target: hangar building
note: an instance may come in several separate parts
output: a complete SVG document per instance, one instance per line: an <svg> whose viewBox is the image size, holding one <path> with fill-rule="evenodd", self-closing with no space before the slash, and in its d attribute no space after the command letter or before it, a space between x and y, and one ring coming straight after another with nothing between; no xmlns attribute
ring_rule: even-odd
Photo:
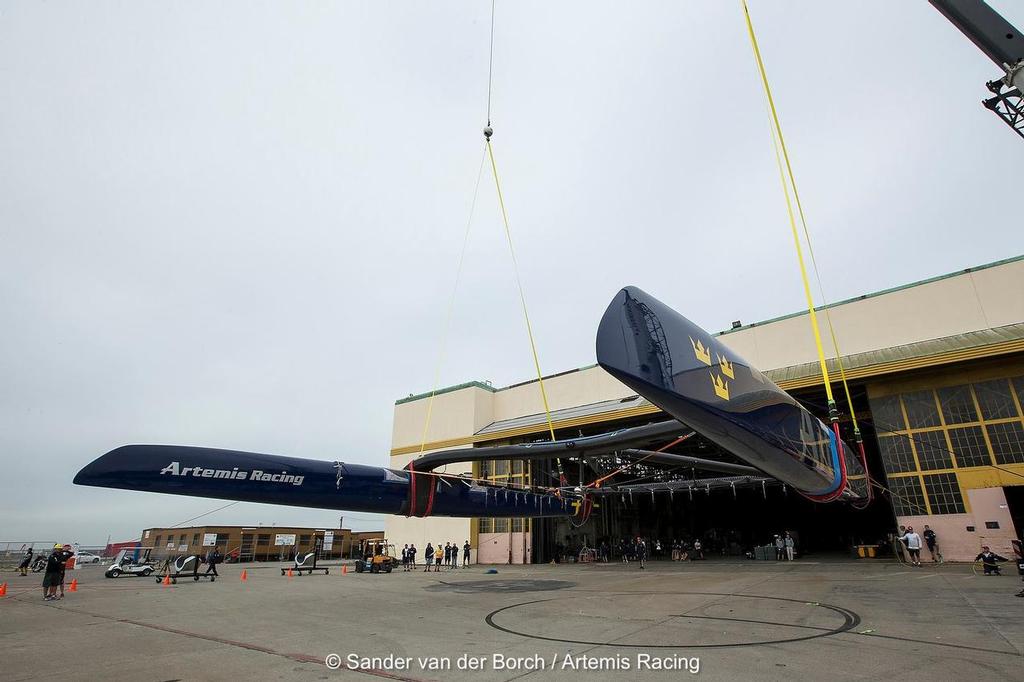
<svg viewBox="0 0 1024 682"><path fill-rule="evenodd" d="M471 519L390 517L386 533L395 546L469 540L477 563L542 563L583 546L637 534L662 541L701 538L710 550L729 554L769 542L773 533L791 529L805 553L848 550L851 545L880 543L899 525L932 526L946 560L971 560L985 543L1004 556L1012 556L1010 544L1024 526L1024 255L831 304L828 309L839 340L873 475L886 489L865 512L841 504L815 505L781 486L616 499L606 498L582 527L567 519ZM436 391L425 444L423 433L430 393L415 395L396 401L390 467L401 468L423 451L548 440L547 422L535 379L503 388L475 381ZM558 439L587 435L666 418L662 412L595 365L549 375L544 381ZM718 339L823 417L825 396L805 311L720 332ZM441 471L471 474L501 482L553 485L555 462L500 462L450 465ZM699 438L680 453L706 455L714 446Z"/></svg>

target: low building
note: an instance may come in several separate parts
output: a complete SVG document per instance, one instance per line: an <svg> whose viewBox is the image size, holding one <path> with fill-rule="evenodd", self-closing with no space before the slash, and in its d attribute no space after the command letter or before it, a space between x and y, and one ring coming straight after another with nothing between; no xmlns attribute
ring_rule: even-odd
<svg viewBox="0 0 1024 682"><path fill-rule="evenodd" d="M662 540L699 537L721 544L723 552L770 542L773 531L793 530L806 551L840 549L859 543L882 543L898 526L932 526L946 559L971 560L985 543L1004 556L1012 556L1010 545L1024 525L1024 255L832 304L827 308L838 337L853 396L853 408L864 430L869 466L885 492L863 513L842 505L815 505L781 488L694 496L664 495L641 500L602 498L603 508L581 529L566 519L480 519L391 517L387 522L388 536L396 545L469 539L479 563L545 562L570 548L637 534ZM535 379L503 388L475 381L435 391L424 443L430 392L396 401L390 467L400 470L423 452L545 440L549 429ZM544 381L557 438L589 435L666 417L658 409L595 365L551 375ZM805 312L719 332L719 340L823 417L824 388ZM556 462L506 462L449 464L444 472L549 487ZM653 292L685 315L685 296Z"/></svg>
<svg viewBox="0 0 1024 682"><path fill-rule="evenodd" d="M353 547L357 550L363 540L384 538L384 531L354 532L346 528L329 529L301 527L251 526L194 526L196 527L151 528L142 531L141 546L153 547L156 556L188 554L204 555L215 546L227 557L239 561L283 561L291 559L298 552L310 551L317 542L320 546L322 559L348 558L354 555Z"/></svg>

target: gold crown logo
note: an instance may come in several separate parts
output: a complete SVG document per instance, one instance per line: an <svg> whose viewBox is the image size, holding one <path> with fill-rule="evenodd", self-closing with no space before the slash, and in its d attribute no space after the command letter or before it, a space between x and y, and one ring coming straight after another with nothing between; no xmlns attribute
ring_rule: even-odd
<svg viewBox="0 0 1024 682"><path fill-rule="evenodd" d="M721 355L716 354L717 356L722 374L730 378L731 379L735 379L734 370L733 364L729 362L726 358Z"/></svg>
<svg viewBox="0 0 1024 682"><path fill-rule="evenodd" d="M713 387L717 396L725 400L729 400L729 392L728 383L719 375L712 374L711 377Z"/></svg>
<svg viewBox="0 0 1024 682"><path fill-rule="evenodd" d="M699 339L695 341L691 336L690 338L696 358L700 361L709 366L711 366L711 361L710 352L702 343Z"/></svg>

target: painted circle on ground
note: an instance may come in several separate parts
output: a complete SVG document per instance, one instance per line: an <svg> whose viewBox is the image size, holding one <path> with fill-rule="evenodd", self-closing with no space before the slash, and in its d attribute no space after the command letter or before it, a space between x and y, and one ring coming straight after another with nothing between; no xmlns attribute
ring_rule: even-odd
<svg viewBox="0 0 1024 682"><path fill-rule="evenodd" d="M857 613L838 605L772 596L728 593L692 592L667 592L663 593L614 593L585 597L575 595L528 601L510 605L492 611L485 618L486 623L497 630L527 638L560 643L623 648L718 648L756 646L805 641L837 635L855 628L862 620ZM530 611L530 606L567 601L558 620L560 626L543 628L544 624L552 624L554 619ZM606 637L590 639L571 634L575 627L606 632ZM630 641L634 636L651 629L658 635L658 641L644 642ZM677 635L680 641L668 643L663 640ZM763 632L762 638L751 637L752 632ZM581 601L587 602L588 611L579 607ZM705 603L693 603L702 599L717 598ZM511 622L520 616L521 625ZM627 628L634 628L634 632L620 632ZM714 632L707 627L714 623Z"/></svg>
<svg viewBox="0 0 1024 682"><path fill-rule="evenodd" d="M460 593L518 593L559 590L575 587L577 583L560 580L537 580L524 579L520 580L491 580L456 582L441 581L437 584L423 588L429 591L450 591Z"/></svg>

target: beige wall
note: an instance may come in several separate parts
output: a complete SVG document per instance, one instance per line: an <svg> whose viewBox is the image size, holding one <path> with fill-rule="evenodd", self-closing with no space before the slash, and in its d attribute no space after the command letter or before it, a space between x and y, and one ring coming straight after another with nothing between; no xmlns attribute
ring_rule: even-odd
<svg viewBox="0 0 1024 682"><path fill-rule="evenodd" d="M511 547L511 564L517 564L530 563L532 550L530 533L514 532L506 533L480 533L479 541L478 564L509 564L509 552Z"/></svg>
<svg viewBox="0 0 1024 682"><path fill-rule="evenodd" d="M905 516L898 517L899 525L912 526L918 534L923 533L924 525L928 524L937 536L937 544L945 561L973 561L979 552L982 545L988 545L992 551L1012 561L1014 554L1010 541L1016 537L1016 531L1007 507L1005 495L1001 487L966 490L970 513L960 514ZM997 521L1000 529L986 529L985 521ZM922 551L922 561L931 561L926 546ZM966 530L969 525L976 529L972 533Z"/></svg>
<svg viewBox="0 0 1024 682"><path fill-rule="evenodd" d="M1024 260L1009 263L847 303L829 310L843 355L850 355L1024 321ZM816 352L807 314L722 334L718 339L762 371L816 361ZM819 315L819 325L827 324L824 315Z"/></svg>

